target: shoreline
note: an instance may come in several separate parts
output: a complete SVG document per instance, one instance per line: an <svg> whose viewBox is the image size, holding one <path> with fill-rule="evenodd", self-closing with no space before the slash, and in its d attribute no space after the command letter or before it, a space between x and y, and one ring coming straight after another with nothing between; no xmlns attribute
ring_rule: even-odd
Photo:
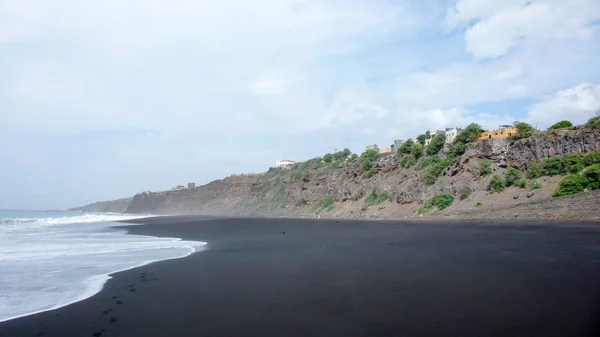
<svg viewBox="0 0 600 337"><path fill-rule="evenodd" d="M38 310L6 318L0 318L0 323L1 323L42 313L56 310L82 301L94 296L103 290L105 284L117 274L126 271L145 266L152 263L184 258L203 250L206 243L198 241L198 246L182 246L182 247L190 250L184 255L167 258L143 261L135 265L101 274L91 276L82 282L86 288L82 295L68 302L54 305L52 307ZM149 217L144 217L129 219L110 221L118 225L108 226L117 230L125 230L125 235L136 235L130 233L126 228L130 226L120 226L119 223L124 223L128 221L135 221L138 223L142 224L145 219L155 218L155 216L147 216ZM160 238L171 239L178 241L182 241L182 238L164 236ZM85 225L87 223L81 223L81 225ZM152 237L159 238L157 236L149 236Z"/></svg>
<svg viewBox="0 0 600 337"><path fill-rule="evenodd" d="M17 336L37 336L92 335L97 336L186 335L227 336L245 334L255 335L320 336L343 335L348 336L391 335L430 336L453 332L466 336L529 336L538 332L548 336L566 336L575 331L584 336L592 336L593 326L582 326L581 313L600 313L584 299L599 298L594 281L583 276L600 276L596 265L590 264L597 254L578 259L578 268L560 255L569 250L578 256L586 252L584 243L597 244L600 230L594 223L542 223L538 226L516 221L486 222L436 221L425 227L422 221L385 221L260 218L208 219L191 216L161 217L132 220L138 224L119 226L131 234L170 237L207 242L204 251L181 258L158 261L112 274L98 294L61 308L3 322L0 326L0 335ZM540 289L551 290L548 295L527 291L509 275L513 273ZM512 256L525 244L534 249L516 261ZM475 246L491 235L512 240L492 241L492 245ZM555 235L562 238L561 249L546 246ZM494 247L500 243L509 254L499 254ZM520 328L512 323L515 319L525 325ZM554 260L549 266L543 259ZM435 286L442 281L445 287Z"/></svg>

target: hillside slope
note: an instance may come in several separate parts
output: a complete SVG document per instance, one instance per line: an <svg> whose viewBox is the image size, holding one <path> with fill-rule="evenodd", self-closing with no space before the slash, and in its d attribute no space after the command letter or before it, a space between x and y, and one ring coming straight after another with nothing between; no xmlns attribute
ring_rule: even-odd
<svg viewBox="0 0 600 337"><path fill-rule="evenodd" d="M133 198L129 197L130 198L123 198L115 200L109 201L105 201L93 203L85 206L75 208L67 209L70 211L95 212L107 212L122 213L126 212Z"/></svg>
<svg viewBox="0 0 600 337"><path fill-rule="evenodd" d="M493 175L504 176L507 167L512 166L524 170L528 164L545 158L566 154L584 154L594 150L600 150L600 131L582 127L572 128L540 132L527 139L508 138L483 140L469 144L464 155L447 161L440 173L431 178L432 167L442 163L446 157L443 150L438 157L422 157L415 166L402 169L403 158L390 154L382 156L373 163L373 169L378 173L371 177L361 171L359 159L350 159L323 167L300 164L291 170L273 169L266 173L254 175L236 175L189 190L140 193L133 198L126 211L130 213L144 213L163 214L186 213L274 216L317 216L400 218L417 215L417 211L427 199L441 191L455 196L455 202L446 210L426 214L426 216L466 216L478 204L474 214L483 214L488 210L504 206L511 207L523 203L551 201L551 195L562 176L537 178L542 188L531 190L511 187L500 193L493 194L488 190ZM491 173L480 172L483 159L491 161ZM474 192L465 200L459 201L459 195L464 188L469 188ZM561 218L570 218L567 213ZM599 194L592 194L596 199ZM595 218L591 215L584 218Z"/></svg>

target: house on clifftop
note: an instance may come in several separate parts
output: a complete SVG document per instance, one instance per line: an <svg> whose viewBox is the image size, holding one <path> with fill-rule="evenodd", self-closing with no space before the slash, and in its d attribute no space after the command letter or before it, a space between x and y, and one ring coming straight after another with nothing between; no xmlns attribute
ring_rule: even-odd
<svg viewBox="0 0 600 337"><path fill-rule="evenodd" d="M516 136L518 132L514 126L508 125L502 125L496 130L491 130L485 131L478 135L473 135L473 140L491 139L500 138L504 138L509 137Z"/></svg>
<svg viewBox="0 0 600 337"><path fill-rule="evenodd" d="M296 164L296 162L295 161L289 160L279 160L281 161L277 161L274 166L276 168L292 168L290 167Z"/></svg>

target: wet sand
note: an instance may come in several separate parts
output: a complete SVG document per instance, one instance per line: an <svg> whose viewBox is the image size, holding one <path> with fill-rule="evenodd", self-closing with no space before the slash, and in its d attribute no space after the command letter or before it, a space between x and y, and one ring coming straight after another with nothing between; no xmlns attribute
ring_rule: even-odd
<svg viewBox="0 0 600 337"><path fill-rule="evenodd" d="M333 336L600 336L600 227L596 224L525 223L509 222L405 222L266 219L207 219L195 217L168 217L145 220L146 225L127 227L132 234L175 237L208 242L205 249L183 259L163 261L115 274L100 293L86 300L55 310L0 323L0 336Z"/></svg>

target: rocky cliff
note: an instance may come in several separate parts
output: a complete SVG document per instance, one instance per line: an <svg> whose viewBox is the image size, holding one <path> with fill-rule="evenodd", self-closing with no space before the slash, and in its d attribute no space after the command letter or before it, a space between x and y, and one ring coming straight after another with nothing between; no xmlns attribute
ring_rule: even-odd
<svg viewBox="0 0 600 337"><path fill-rule="evenodd" d="M600 149L600 131L582 127L573 128L541 132L526 139L507 138L478 141L470 144L465 154L453 160L432 184L424 181L423 157L417 165L407 168L400 168L401 158L392 154L384 155L374 162L373 167L378 173L368 179L361 171L358 159L350 160L320 168L300 165L291 170L275 169L263 174L251 175L236 175L188 190L148 193L142 193L135 196L127 208L126 212L160 214L193 213L243 215L330 216L357 217L393 217L415 216L417 208L428 198L439 192L445 192L457 196L465 186L475 191L467 200L456 202L446 213L466 208L467 202L472 209L475 202L482 205L481 211L488 207L549 199L560 177L543 178L542 188L532 193L510 190L495 196L490 195L488 188L492 174L504 174L505 169L509 166L525 168L530 162L561 154L581 154ZM389 201L379 202L374 207L365 207L365 198L372 193L388 197ZM326 196L332 196L336 203L326 212L315 205ZM483 158L492 161L492 173L482 175L479 163ZM443 151L439 154L442 160L446 157Z"/></svg>

